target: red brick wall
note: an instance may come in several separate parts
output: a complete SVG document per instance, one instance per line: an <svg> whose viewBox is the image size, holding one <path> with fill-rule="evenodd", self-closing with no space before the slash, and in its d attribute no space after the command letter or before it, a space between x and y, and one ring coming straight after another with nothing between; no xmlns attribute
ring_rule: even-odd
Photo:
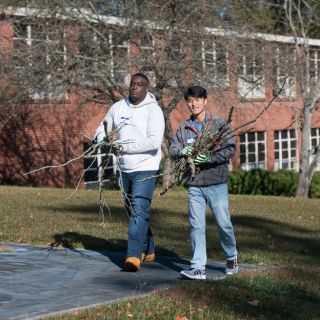
<svg viewBox="0 0 320 320"><path fill-rule="evenodd" d="M80 95L71 92L64 103L20 105L17 117L13 117L10 121L0 127L0 183L26 184L36 186L74 187L80 179L83 169L83 159L59 168L42 170L32 174L26 175L26 173L41 167L60 165L83 154L83 143L90 141L84 136L93 137L96 128L108 109L108 106L93 104L85 104L81 102ZM274 166L273 137L273 131L294 128L300 124L294 119L297 119L297 109L301 108L302 103L300 99L292 101L277 99L269 108L259 120L249 126L254 131L266 131L267 141L267 168L273 170ZM208 98L208 111L225 116L232 105L236 107L233 118L232 127L236 127L255 118L271 99L271 88L266 89L267 99L258 101L243 101L237 96L236 81L233 75L230 75L231 87L219 94L211 92ZM13 46L12 38L13 34L11 23L5 21L0 21L0 54L10 60L10 52ZM186 120L189 116L189 112L184 101L182 99L169 118L175 131L180 121ZM75 40L78 32L73 28L67 29L68 45L76 51ZM320 110L318 109L313 121L313 126L320 127ZM233 160L234 169L240 166L239 148ZM240 132L244 132L247 128L243 128Z"/></svg>

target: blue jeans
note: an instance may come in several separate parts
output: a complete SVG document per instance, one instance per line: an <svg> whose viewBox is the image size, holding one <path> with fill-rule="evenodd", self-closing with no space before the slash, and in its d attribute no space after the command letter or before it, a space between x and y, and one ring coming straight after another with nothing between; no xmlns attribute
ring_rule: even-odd
<svg viewBox="0 0 320 320"><path fill-rule="evenodd" d="M156 186L156 177L150 178L152 176L156 176L159 171L138 171L136 172L126 173L124 172L118 173L118 182L121 187L122 184L125 207L129 216L128 237L127 257L132 256L141 259L142 252L147 253L145 254L153 253L155 249L152 232L149 225L150 209L153 193Z"/></svg>
<svg viewBox="0 0 320 320"><path fill-rule="evenodd" d="M217 185L213 185L201 187L195 187L189 186L188 191L189 219L191 230L190 234L193 256L191 262L191 268L195 268L204 270L207 262L206 243L206 236L205 232L206 226L206 218L205 213L207 202L215 219L218 228L220 244L227 260L232 260L237 257L236 241L228 207L228 193L227 184L219 184Z"/></svg>

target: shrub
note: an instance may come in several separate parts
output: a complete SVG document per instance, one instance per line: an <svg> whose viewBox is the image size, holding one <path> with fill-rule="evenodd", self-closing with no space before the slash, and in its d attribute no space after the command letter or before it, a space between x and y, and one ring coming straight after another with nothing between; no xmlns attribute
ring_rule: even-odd
<svg viewBox="0 0 320 320"><path fill-rule="evenodd" d="M312 198L320 198L320 171L318 171L314 173L313 179L312 179L310 188L309 193L309 197Z"/></svg>
<svg viewBox="0 0 320 320"><path fill-rule="evenodd" d="M270 172L270 187L272 191L271 193L272 195L281 196L294 196L296 192L298 179L298 173L294 171L282 169L274 172Z"/></svg>
<svg viewBox="0 0 320 320"><path fill-rule="evenodd" d="M255 169L247 171L240 169L234 171L230 172L229 187L229 192L232 194L241 194L264 195L290 196L294 196L296 191L298 178L298 172L282 169L275 172L259 169ZM312 197L320 197L320 182L317 177L313 183L311 190Z"/></svg>

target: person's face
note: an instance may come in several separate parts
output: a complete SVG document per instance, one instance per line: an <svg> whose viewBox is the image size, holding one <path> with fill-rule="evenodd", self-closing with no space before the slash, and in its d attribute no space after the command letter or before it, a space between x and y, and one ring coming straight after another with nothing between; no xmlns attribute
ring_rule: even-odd
<svg viewBox="0 0 320 320"><path fill-rule="evenodd" d="M133 104L137 104L144 100L144 97L145 99L147 93L148 83L145 79L139 76L134 76L136 77L131 78L129 89L129 97Z"/></svg>
<svg viewBox="0 0 320 320"><path fill-rule="evenodd" d="M189 109L192 114L194 119L197 120L202 121L205 117L205 110L207 103L207 99L203 98L189 96L187 100L187 104Z"/></svg>

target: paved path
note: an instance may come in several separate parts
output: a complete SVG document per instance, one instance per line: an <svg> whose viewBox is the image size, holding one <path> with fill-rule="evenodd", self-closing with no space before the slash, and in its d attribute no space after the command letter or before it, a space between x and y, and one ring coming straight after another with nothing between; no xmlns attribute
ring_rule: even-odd
<svg viewBox="0 0 320 320"><path fill-rule="evenodd" d="M122 269L125 253L120 253L99 251L60 249L52 249L48 247L38 247L23 245L0 243L0 320L19 319L39 319L45 316L53 315L67 311L72 311L90 306L95 306L114 302L121 299L145 295L157 290L166 289L180 279L179 271L189 266L188 260L170 257L157 257L157 262L145 264L139 272L131 273ZM222 263L209 263L206 276L210 279L219 279L225 277ZM240 270L253 270L257 267L246 265L240 265Z"/></svg>

